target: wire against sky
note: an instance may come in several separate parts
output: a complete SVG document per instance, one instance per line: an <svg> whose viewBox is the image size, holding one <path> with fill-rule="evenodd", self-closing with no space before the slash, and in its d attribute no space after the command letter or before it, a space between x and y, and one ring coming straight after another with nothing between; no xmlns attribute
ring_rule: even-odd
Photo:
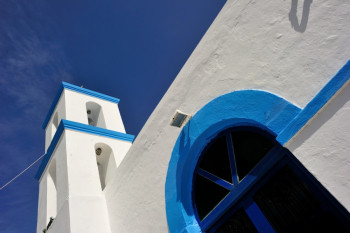
<svg viewBox="0 0 350 233"><path fill-rule="evenodd" d="M29 169L31 167L41 159L45 154L42 155L36 160L26 168L17 175L12 179L9 181L4 185L0 188L0 191L16 179Z"/></svg>

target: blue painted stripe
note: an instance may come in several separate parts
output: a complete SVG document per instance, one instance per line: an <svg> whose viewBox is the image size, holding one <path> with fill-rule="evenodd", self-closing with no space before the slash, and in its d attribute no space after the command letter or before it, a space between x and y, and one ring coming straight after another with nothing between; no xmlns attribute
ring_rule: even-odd
<svg viewBox="0 0 350 233"><path fill-rule="evenodd" d="M64 126L65 129L69 129L92 134L108 137L112 138L126 141L133 142L133 141L135 137L134 135L127 134L106 129L75 122L62 119Z"/></svg>
<svg viewBox="0 0 350 233"><path fill-rule="evenodd" d="M42 125L42 129L45 129L52 115L59 100L64 88L63 89L63 85L60 85L59 89L52 103L50 108Z"/></svg>
<svg viewBox="0 0 350 233"><path fill-rule="evenodd" d="M50 144L44 157L35 176L35 179L39 180L41 177L46 167L57 144L64 130L64 123L61 121Z"/></svg>
<svg viewBox="0 0 350 233"><path fill-rule="evenodd" d="M232 180L234 185L238 185L238 176L236 170L236 164L234 151L232 141L231 134L229 133L227 134L226 135L226 143L228 148L229 156L230 166L231 170Z"/></svg>
<svg viewBox="0 0 350 233"><path fill-rule="evenodd" d="M350 61L348 61L339 71L324 87L295 118L291 121L289 125L286 126L282 132L278 135L277 140L279 142L283 145L291 139L310 119L325 106L325 105L336 93L350 78Z"/></svg>
<svg viewBox="0 0 350 233"><path fill-rule="evenodd" d="M42 128L45 129L50 119L59 100L64 88L67 89L80 93L88 95L94 97L109 101L118 104L120 100L117 98L113 97L103 94L84 88L80 87L64 82L63 81L54 99L47 115L43 123Z"/></svg>
<svg viewBox="0 0 350 233"><path fill-rule="evenodd" d="M228 190L232 190L234 187L233 185L226 181L206 171L202 169L198 169L198 174L199 174L209 180L219 185Z"/></svg>
<svg viewBox="0 0 350 233"><path fill-rule="evenodd" d="M272 227L264 215L261 211L259 207L257 206L255 202L251 202L249 206L246 208L246 212L255 226L257 230L261 233L275 233L274 229Z"/></svg>
<svg viewBox="0 0 350 233"><path fill-rule="evenodd" d="M133 135L123 133L105 129L84 124L66 120L62 119L57 130L43 159L41 165L40 165L35 177L38 181L39 180L47 165L51 157L53 152L56 147L58 142L61 137L61 136L64 131L64 129L68 129L87 133L102 136L120 140L131 142L133 142L135 136Z"/></svg>
<svg viewBox="0 0 350 233"><path fill-rule="evenodd" d="M113 97L100 93L80 87L64 82L62 82L63 87L70 90L81 93L91 96L99 98L105 100L115 103L119 103L120 100L117 98Z"/></svg>

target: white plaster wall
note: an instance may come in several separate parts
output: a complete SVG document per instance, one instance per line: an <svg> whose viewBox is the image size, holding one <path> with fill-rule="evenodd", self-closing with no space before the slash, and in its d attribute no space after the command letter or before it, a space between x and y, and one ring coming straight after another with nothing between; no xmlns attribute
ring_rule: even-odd
<svg viewBox="0 0 350 233"><path fill-rule="evenodd" d="M83 196L70 196L69 201L69 205L71 229L71 233L78 233L82 232L87 233L107 233L111 232L110 230L108 214L106 207L106 203L104 197L101 195L100 197L85 195Z"/></svg>
<svg viewBox="0 0 350 233"><path fill-rule="evenodd" d="M97 164L95 150L95 145L101 143L108 145L112 150L117 168L118 168L132 144L131 142L105 137L93 134L90 134L78 131L70 130L65 129L65 132L67 136L66 140L67 146L67 153L69 184L69 195L83 195L87 194L92 195L101 195L100 181L99 181Z"/></svg>
<svg viewBox="0 0 350 233"><path fill-rule="evenodd" d="M57 186L56 184L57 192L57 215L59 215L63 206L67 200L69 194L68 175L68 167L66 155L67 153L67 143L66 134L67 133L63 132L60 139L59 143L57 145L52 157L56 159L56 178Z"/></svg>
<svg viewBox="0 0 350 233"><path fill-rule="evenodd" d="M102 152L101 155L96 155L96 159L99 164L98 166L100 178L102 189L109 183L115 173L117 166L114 155L110 147L105 144L97 144L96 143L95 148L102 148Z"/></svg>
<svg viewBox="0 0 350 233"><path fill-rule="evenodd" d="M349 82L347 86L331 100L329 104L290 141L286 146L304 165L338 200L344 207L350 211L350 87Z"/></svg>
<svg viewBox="0 0 350 233"><path fill-rule="evenodd" d="M104 113L98 115L99 119L103 114L104 120L106 127L103 128L115 131L125 133L125 130L119 110L118 104L108 101L80 93L75 92L70 90L64 89L57 104L45 129L45 151L47 151L55 132L53 129L53 119L57 111L58 113L58 123L60 123L61 119L64 119L81 123L88 124L87 111L86 107L86 103L90 101L94 102L100 105L102 109L100 110Z"/></svg>
<svg viewBox="0 0 350 233"><path fill-rule="evenodd" d="M111 182L109 181L113 178L113 174L114 176L117 168L114 155L112 152L108 158L108 162L106 163L107 169L106 167L107 171L105 175L105 184L106 186ZM124 157L126 154L125 152Z"/></svg>
<svg viewBox="0 0 350 233"><path fill-rule="evenodd" d="M69 233L74 232L71 230L70 217L69 208L69 204L67 200L61 208L60 213L66 213L64 214L58 214L53 222L50 227L48 233ZM42 233L42 228L41 230L37 232L40 233Z"/></svg>
<svg viewBox="0 0 350 233"><path fill-rule="evenodd" d="M41 232L47 225L51 216L56 217L50 228L50 232L110 232L108 213L104 196L101 189L96 162L94 145L103 142L110 145L113 150L114 157L109 159L112 163L107 164L109 168L106 177L106 182L109 182L111 175L111 168L115 168L120 164L131 145L130 142L102 138L98 136L91 136L80 132L68 131L68 137L66 130L62 135L40 180L39 201L38 209L37 232ZM103 120L107 129L125 133L125 130L117 104L65 89L64 89L47 125L45 132L45 150L46 152L56 131L53 125L53 119L56 113L58 114L58 122L64 119L81 123L88 124L86 103L90 101L98 104L102 107L98 119ZM56 159L56 189L47 171L53 159ZM89 140L90 144L86 144ZM99 119L103 116L104 119Z"/></svg>
<svg viewBox="0 0 350 233"><path fill-rule="evenodd" d="M118 168L115 176L104 192L107 200L112 232L168 232L165 209L164 188L168 165L172 150L181 129L169 126L170 121L176 109L193 115L207 103L218 96L237 90L246 89L259 89L274 93L303 108L349 59L350 49L348 45L350 34L350 2L346 1L325 0L312 2L305 31L301 32L298 26L293 28L289 18L291 7L291 1L237 1L229 0L226 4L178 75L171 86L146 123L124 160ZM303 1L299 1L297 16L301 21Z"/></svg>
<svg viewBox="0 0 350 233"><path fill-rule="evenodd" d="M99 104L103 113L105 125L106 125L105 129L113 130L119 132L125 133L125 130L119 110L118 104L108 101L80 93L75 92L64 88L64 93L66 104L66 112L67 114L65 119L85 124L88 124L87 111L86 107L86 103L90 101Z"/></svg>
<svg viewBox="0 0 350 233"><path fill-rule="evenodd" d="M114 139L72 130L65 130L67 147L66 147L68 170L69 208L71 228L71 232L90 232L92 233L97 232L106 233L110 232L110 227L107 207L104 195L101 188L95 152L95 145L101 143L107 144L112 150L115 157L115 166L118 167L132 144L130 142ZM108 182L106 187L109 186Z"/></svg>
<svg viewBox="0 0 350 233"><path fill-rule="evenodd" d="M130 142L114 139L86 133L70 130L65 130L67 137L67 151L69 183L70 195L83 195L87 194L92 195L101 195L101 190L95 152L95 145L102 142L108 145L112 149L115 159L116 166L118 167L131 146Z"/></svg>
<svg viewBox="0 0 350 233"><path fill-rule="evenodd" d="M67 153L68 173L69 195L69 207L71 222L71 232L97 232L106 233L110 232L109 225L109 221L107 213L107 209L103 194L101 189L98 170L95 155L94 144L89 135L85 138L83 133L69 130L65 130L67 137Z"/></svg>
<svg viewBox="0 0 350 233"><path fill-rule="evenodd" d="M53 216L51 217L56 217L57 213L57 191L56 186L52 177L48 172L46 176L47 180L47 202L47 213L46 224L48 224L49 220L50 217ZM49 217L47 216L51 216Z"/></svg>
<svg viewBox="0 0 350 233"><path fill-rule="evenodd" d="M57 215L53 223L50 228L50 232L76 232L93 233L97 232L106 233L110 232L108 212L104 194L101 189L94 146L102 143L108 145L112 150L111 156L114 155L114 159L110 158L110 163L113 162L116 164L108 164L109 169L118 167L132 144L129 142L71 130L65 130L62 135L43 174L40 181L39 202L37 233L41 232L47 225L50 215L47 210L53 209L52 203L48 200L53 198L53 193L47 193L47 179L48 169L53 158L56 158L57 200ZM108 182L112 174L108 170L107 175Z"/></svg>
<svg viewBox="0 0 350 233"><path fill-rule="evenodd" d="M46 167L40 180L39 188L39 203L38 208L37 231L38 233L42 233L42 229L46 227L52 214L52 210L55 209L57 210L57 214L53 217L57 218L61 215L65 215L57 219L66 219L66 216L70 214L66 211L62 211L62 206L67 202L68 196L68 187L67 170L66 147L66 137L64 132L56 146L56 148L52 154L51 158ZM49 169L52 159L56 159L56 185L57 195L52 192L54 187L49 187L47 182L48 178ZM68 223L63 222L64 225ZM55 202L52 201L54 198ZM55 220L56 222L59 220Z"/></svg>
<svg viewBox="0 0 350 233"><path fill-rule="evenodd" d="M39 233L39 232L42 233L42 229L44 229L46 225L47 209L47 174L45 173L42 178L40 183L39 184L39 188L38 207L37 225L37 229L36 232Z"/></svg>

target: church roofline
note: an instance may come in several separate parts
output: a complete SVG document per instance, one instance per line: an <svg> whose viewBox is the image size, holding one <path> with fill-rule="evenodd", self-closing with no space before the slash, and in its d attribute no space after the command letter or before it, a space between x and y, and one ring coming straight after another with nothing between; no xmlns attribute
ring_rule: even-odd
<svg viewBox="0 0 350 233"><path fill-rule="evenodd" d="M109 101L118 104L120 100L117 98L113 97L100 93L84 88L80 87L64 82L62 82L57 94L56 95L47 114L42 126L43 129L45 129L52 115L59 100L64 89L68 89L76 92L88 95L94 97Z"/></svg>
<svg viewBox="0 0 350 233"><path fill-rule="evenodd" d="M64 129L68 129L88 133L111 138L125 141L129 142L133 142L135 137L134 135L118 132L88 125L67 120L62 119L52 140L43 159L35 176L36 179L39 180L44 172L48 163L49 162L54 151L60 139L62 134L64 131Z"/></svg>

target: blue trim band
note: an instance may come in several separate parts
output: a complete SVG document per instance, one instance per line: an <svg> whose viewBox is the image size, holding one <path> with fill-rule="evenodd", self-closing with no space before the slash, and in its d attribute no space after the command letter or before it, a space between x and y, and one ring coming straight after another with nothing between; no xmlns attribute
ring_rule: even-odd
<svg viewBox="0 0 350 233"><path fill-rule="evenodd" d="M94 97L109 101L118 104L120 100L117 98L106 95L90 90L80 87L64 82L62 82L57 94L56 95L54 99L47 115L43 123L42 128L45 129L49 121L58 102L62 93L64 88L67 89L80 93L88 95Z"/></svg>
<svg viewBox="0 0 350 233"><path fill-rule="evenodd" d="M63 85L60 85L59 89L52 103L48 112L42 125L42 129L45 129L52 115L59 100L64 88L63 89Z"/></svg>
<svg viewBox="0 0 350 233"><path fill-rule="evenodd" d="M64 130L64 125L63 121L61 121L50 144L50 145L47 150L46 154L45 154L37 172L35 176L35 179L40 180L41 177L50 159L52 154L55 149L58 142Z"/></svg>
<svg viewBox="0 0 350 233"><path fill-rule="evenodd" d="M61 136L64 131L64 129L68 129L83 132L92 134L111 138L130 142L133 142L135 137L134 135L127 134L114 131L105 129L84 124L66 120L62 119L54 136L47 151L37 172L35 177L38 181L39 180L47 165L51 157L53 152L56 147L58 142L61 137Z"/></svg>
<svg viewBox="0 0 350 233"><path fill-rule="evenodd" d="M103 128L88 125L71 121L66 120L62 119L64 126L65 129L69 129L77 131L84 132L101 136L103 136L115 139L122 140L130 142L133 142L135 136L133 135L123 133L105 129Z"/></svg>
<svg viewBox="0 0 350 233"><path fill-rule="evenodd" d="M113 97L100 93L80 87L64 82L62 82L63 87L65 88L76 92L85 94L90 96L95 97L112 102L118 104L120 100L117 98Z"/></svg>
<svg viewBox="0 0 350 233"><path fill-rule="evenodd" d="M350 61L348 61L339 71L322 89L308 104L296 117L281 133L277 138L277 141L283 145L291 139L310 119L323 107L350 78Z"/></svg>
<svg viewBox="0 0 350 233"><path fill-rule="evenodd" d="M309 103L306 107L302 110L285 100L268 92L253 90L238 91L223 95L213 100L199 110L183 128L175 144L170 160L166 179L165 190L166 211L169 229L170 233L177 232L202 232L195 215L191 198L192 186L192 179L188 176L192 176L201 152L210 141L219 133L230 127L239 126L254 126L263 129L276 136L276 140L283 146L289 140L319 111L350 78L350 60L343 67Z"/></svg>

